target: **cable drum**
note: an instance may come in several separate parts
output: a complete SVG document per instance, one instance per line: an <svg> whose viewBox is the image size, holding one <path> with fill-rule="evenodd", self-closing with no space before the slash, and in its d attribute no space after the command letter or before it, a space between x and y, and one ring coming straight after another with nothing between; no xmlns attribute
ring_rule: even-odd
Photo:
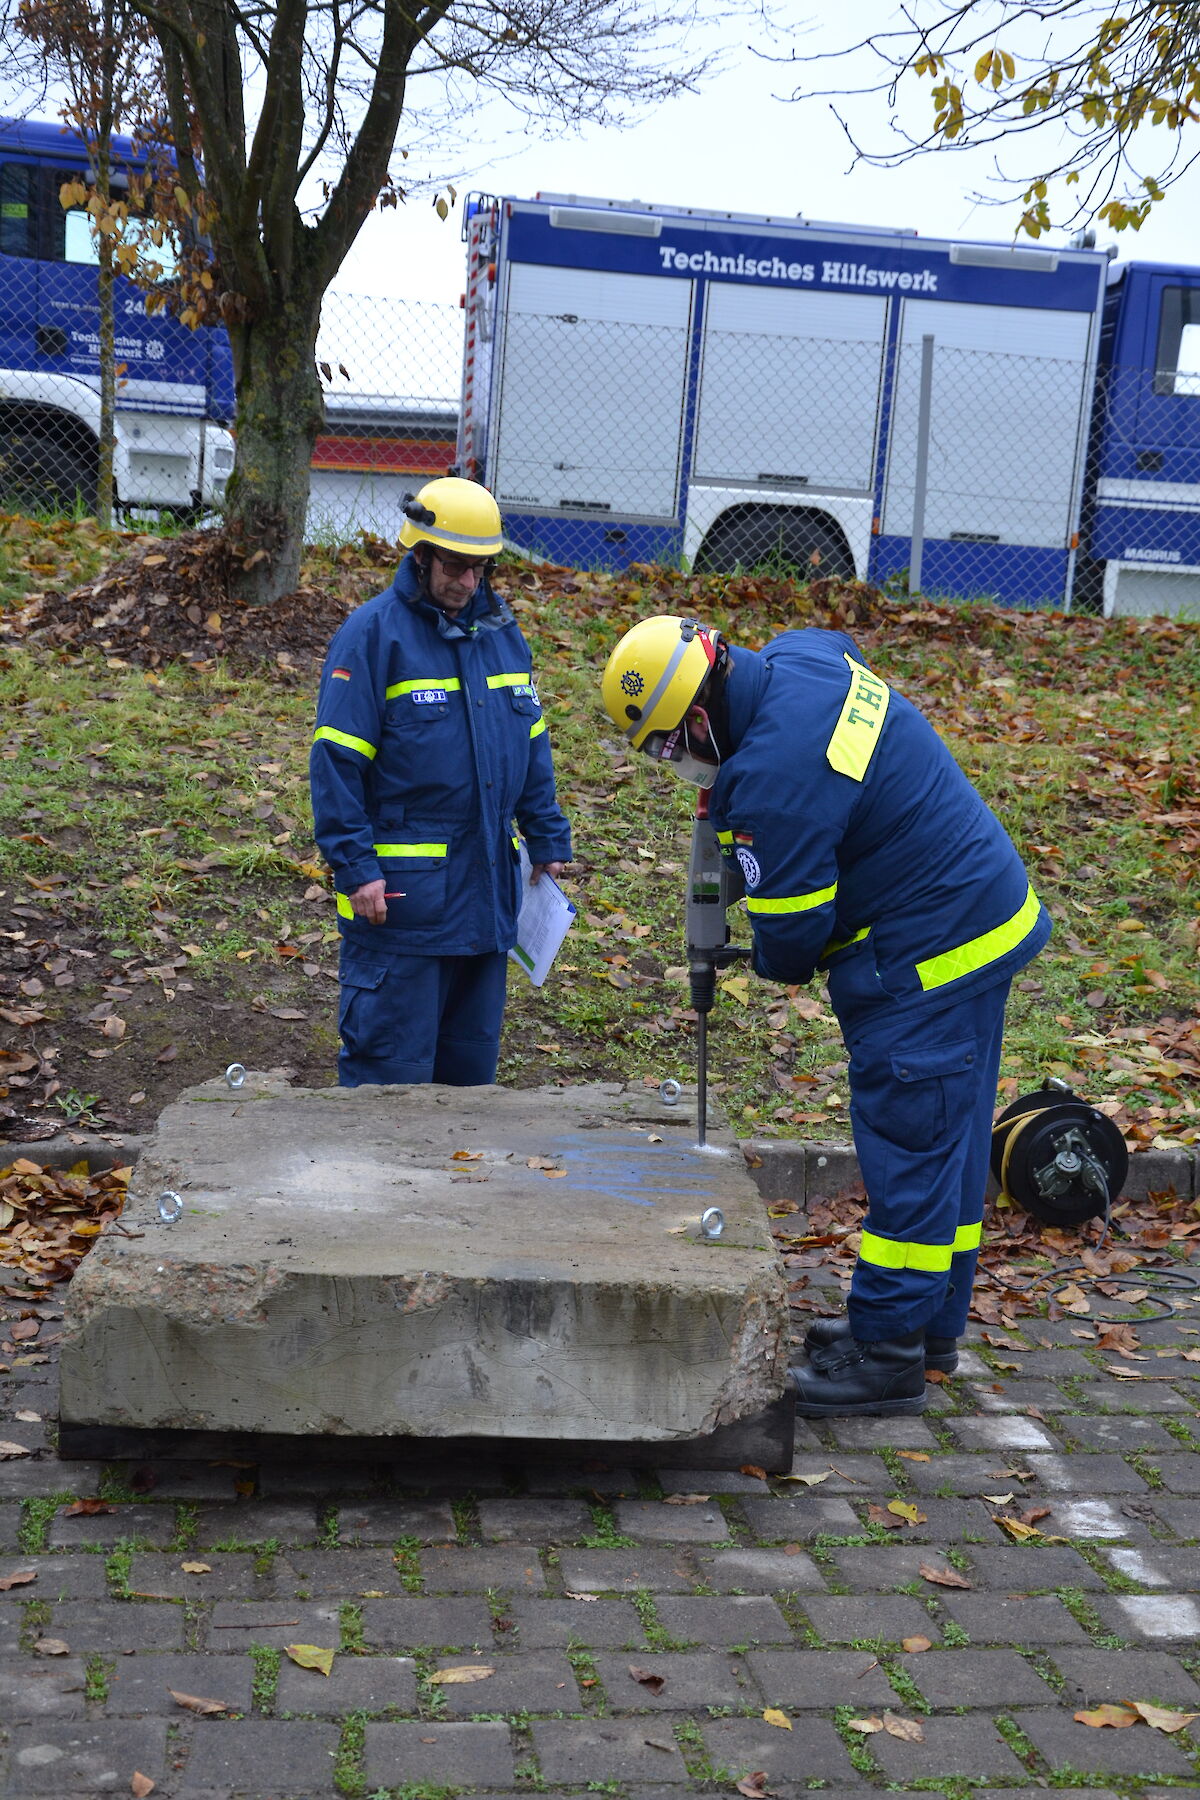
<svg viewBox="0 0 1200 1800"><path fill-rule="evenodd" d="M1119 1196L1128 1172L1129 1160L1124 1140L1111 1119L1081 1099L1064 1083L1051 1078L1039 1091L1018 1098L999 1117L992 1131L991 1168L1002 1192L1042 1223L1063 1227L1079 1225L1091 1217L1106 1217L1111 1202Z"/></svg>

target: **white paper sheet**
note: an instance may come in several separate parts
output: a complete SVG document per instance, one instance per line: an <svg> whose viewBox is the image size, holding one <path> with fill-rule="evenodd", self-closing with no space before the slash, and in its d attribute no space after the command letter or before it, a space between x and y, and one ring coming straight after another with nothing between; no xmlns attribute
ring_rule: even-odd
<svg viewBox="0 0 1200 1800"><path fill-rule="evenodd" d="M520 846L522 885L522 901L518 922L517 944L509 951L510 957L522 968L535 988L543 984L565 935L575 916L576 908L549 874L543 871L536 886L531 883L531 864L524 842Z"/></svg>

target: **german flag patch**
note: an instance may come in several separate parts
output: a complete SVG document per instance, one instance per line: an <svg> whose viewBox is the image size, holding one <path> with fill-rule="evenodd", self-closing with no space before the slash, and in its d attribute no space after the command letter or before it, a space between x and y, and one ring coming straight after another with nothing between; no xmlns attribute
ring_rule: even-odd
<svg viewBox="0 0 1200 1800"><path fill-rule="evenodd" d="M753 845L754 840L752 831L734 831L734 844L749 847Z"/></svg>
<svg viewBox="0 0 1200 1800"><path fill-rule="evenodd" d="M348 669L341 667L336 667L331 672L332 678L348 681L351 679L351 673Z"/></svg>

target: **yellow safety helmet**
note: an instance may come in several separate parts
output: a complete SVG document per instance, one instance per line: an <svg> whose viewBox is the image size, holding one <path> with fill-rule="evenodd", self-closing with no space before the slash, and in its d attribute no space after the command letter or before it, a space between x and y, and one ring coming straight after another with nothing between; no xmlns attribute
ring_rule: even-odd
<svg viewBox="0 0 1200 1800"><path fill-rule="evenodd" d="M678 730L717 661L717 636L694 620L675 616L662 616L641 621L624 635L609 658L602 677L602 698L609 715L635 749L662 756L661 739Z"/></svg>
<svg viewBox="0 0 1200 1800"><path fill-rule="evenodd" d="M426 483L415 496L409 496L404 505L405 518L399 536L400 545L410 548L421 542L427 542L450 553L467 559L489 557L499 553L503 545L501 515L492 493L478 483L460 477L442 477Z"/></svg>

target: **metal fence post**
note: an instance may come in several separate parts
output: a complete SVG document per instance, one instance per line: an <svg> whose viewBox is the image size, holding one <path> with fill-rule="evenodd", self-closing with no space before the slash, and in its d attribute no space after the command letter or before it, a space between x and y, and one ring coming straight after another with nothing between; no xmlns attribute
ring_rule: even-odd
<svg viewBox="0 0 1200 1800"><path fill-rule="evenodd" d="M934 335L928 333L922 337L916 441L912 522L912 540L909 573L909 595L916 595L921 588L924 541L934 344Z"/></svg>

